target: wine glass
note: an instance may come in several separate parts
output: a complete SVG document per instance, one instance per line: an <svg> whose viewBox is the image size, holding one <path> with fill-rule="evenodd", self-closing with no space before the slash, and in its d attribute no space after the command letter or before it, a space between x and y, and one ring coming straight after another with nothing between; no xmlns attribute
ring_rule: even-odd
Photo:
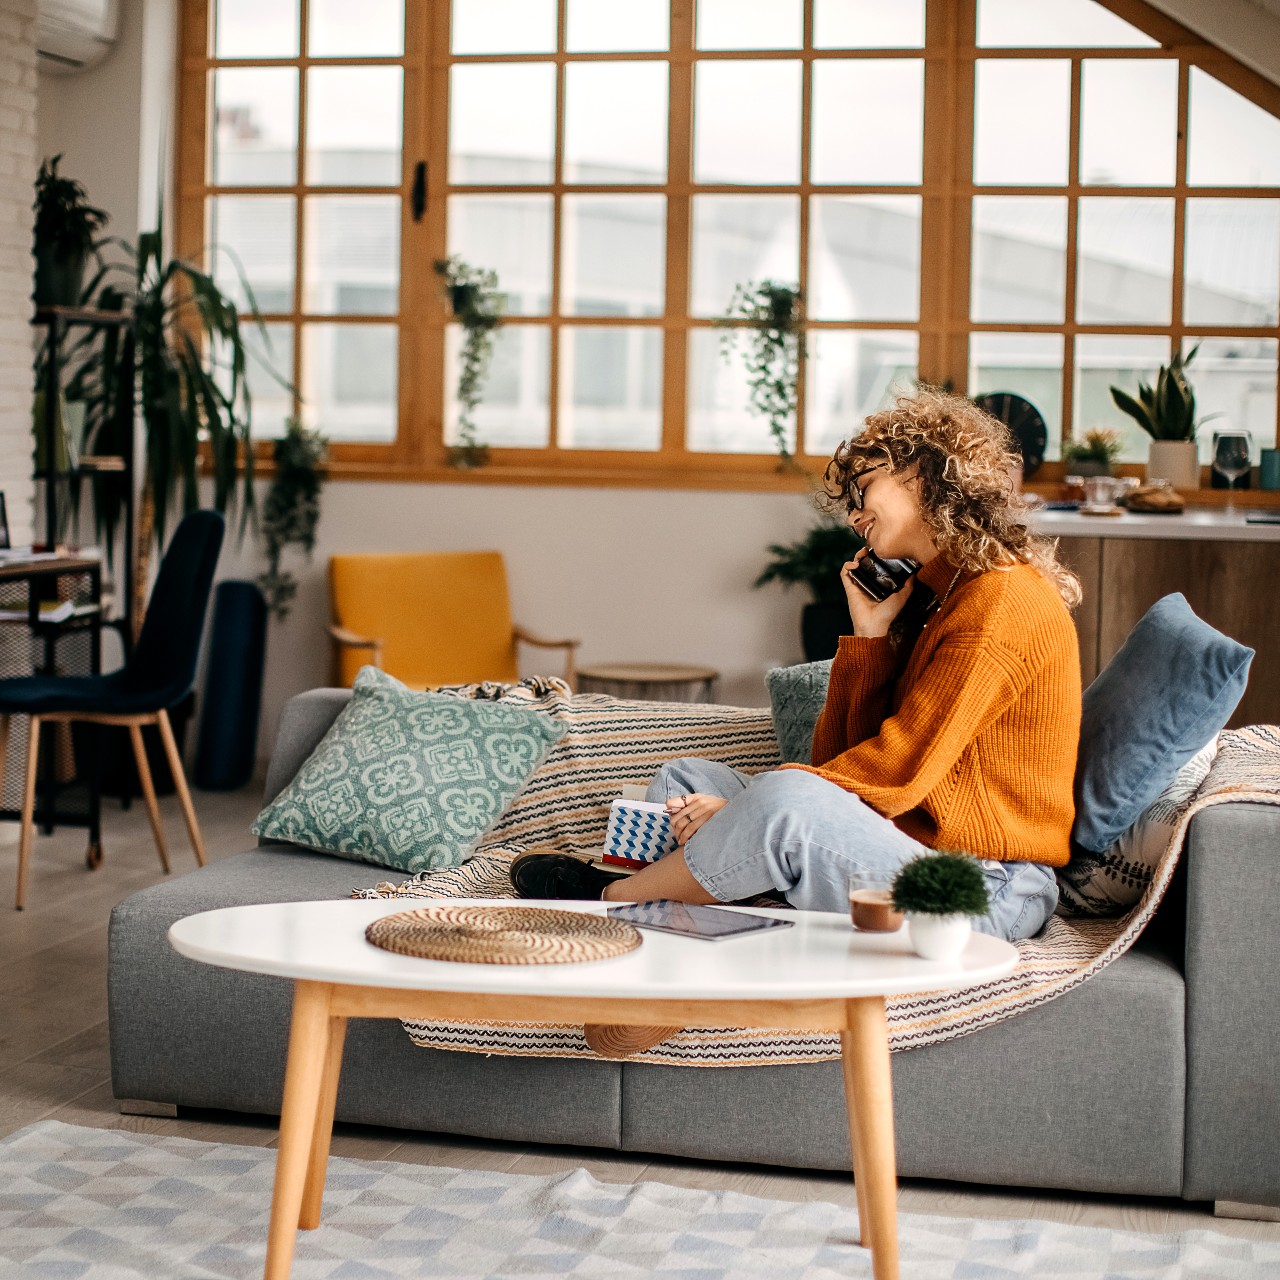
<svg viewBox="0 0 1280 1280"><path fill-rule="evenodd" d="M1235 480L1249 472L1251 464L1250 453L1251 438L1248 432L1243 430L1233 430L1216 433L1214 439L1214 468L1228 480L1228 500L1226 511L1230 513L1236 510L1233 499Z"/></svg>

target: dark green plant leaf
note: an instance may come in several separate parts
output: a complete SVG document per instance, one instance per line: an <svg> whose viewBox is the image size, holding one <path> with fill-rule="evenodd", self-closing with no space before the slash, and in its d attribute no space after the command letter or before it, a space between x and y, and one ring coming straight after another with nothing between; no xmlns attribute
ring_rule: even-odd
<svg viewBox="0 0 1280 1280"><path fill-rule="evenodd" d="M943 852L916 857L903 866L893 883L893 905L898 911L934 915L957 914L971 916L985 915L990 909L990 900L984 876L976 860L969 855Z"/></svg>

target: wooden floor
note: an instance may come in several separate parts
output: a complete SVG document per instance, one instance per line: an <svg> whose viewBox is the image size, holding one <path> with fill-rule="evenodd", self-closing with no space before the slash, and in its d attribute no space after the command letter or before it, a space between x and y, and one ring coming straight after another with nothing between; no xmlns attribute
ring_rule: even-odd
<svg viewBox="0 0 1280 1280"><path fill-rule="evenodd" d="M106 1025L106 926L111 905L162 876L141 805L124 812L109 802L104 810L105 864L94 873L84 869L84 832L69 830L36 839L27 910L17 914L11 907L16 867L17 827L0 823L0 1137L46 1117L81 1125L187 1136L194 1139L274 1146L275 1120L216 1112L182 1111L176 1120L120 1116L111 1093ZM602 1180L627 1183L643 1179L678 1185L724 1189L783 1200L819 1199L853 1206L853 1189L847 1176L753 1166L730 1166L598 1151L440 1137L369 1127L339 1125L334 1135L334 1155L541 1175L581 1166ZM1209 1206L1174 1201L1044 1193L1009 1193L977 1187L909 1180L902 1183L898 1206L905 1212L985 1217L1028 1217L1145 1231L1211 1230L1234 1236L1280 1241L1280 1224L1215 1219ZM248 825L257 810L257 790L229 794L195 793L210 858L225 856L249 847ZM194 866L175 799L161 800L176 875Z"/></svg>

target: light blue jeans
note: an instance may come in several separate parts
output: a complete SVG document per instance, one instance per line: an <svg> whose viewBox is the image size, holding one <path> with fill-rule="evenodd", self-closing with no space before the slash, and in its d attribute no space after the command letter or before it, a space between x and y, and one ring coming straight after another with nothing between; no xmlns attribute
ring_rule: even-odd
<svg viewBox="0 0 1280 1280"><path fill-rule="evenodd" d="M674 796L695 793L724 797L731 802L707 821L684 845L686 864L696 880L719 901L731 902L778 890L796 908L847 913L849 888L888 886L904 862L932 850L906 835L855 795L817 775L797 770L779 770L752 777L717 762L685 757L664 765L648 788L647 799L661 803ZM993 905L988 915L974 919L978 930L1010 941L1035 935L1052 916L1059 896L1054 868L1032 862L979 860Z"/></svg>

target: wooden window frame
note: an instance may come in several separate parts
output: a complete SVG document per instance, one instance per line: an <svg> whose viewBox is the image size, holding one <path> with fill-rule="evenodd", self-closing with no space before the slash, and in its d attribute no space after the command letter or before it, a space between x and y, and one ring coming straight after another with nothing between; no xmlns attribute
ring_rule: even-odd
<svg viewBox="0 0 1280 1280"><path fill-rule="evenodd" d="M927 0L923 49L813 49L813 0L803 0L803 47L789 50L694 50L694 0L672 0L670 49L659 53L566 53L566 0L558 0L555 53L454 56L450 51L450 3L406 3L405 46L399 58L312 58L307 55L307 5L300 2L300 57L217 60L211 55L214 0L187 0L182 7L176 160L176 238L180 254L198 259L206 242L205 209L214 194L292 195L296 212L294 310L264 317L295 328L293 382L299 386L305 320L399 324L398 432L392 444L333 442L330 469L335 477L475 483L508 482L786 491L806 488L807 475L780 470L775 456L693 452L683 447L688 405L687 335L716 321L689 315L691 197L702 194L794 196L799 200L799 285L808 296L810 198L815 196L892 194L921 196L920 308L918 321L807 321L810 331L885 330L918 334L918 372L925 381L967 388L970 333L1059 333L1063 338L1062 407L1063 439L1072 429L1076 336L1088 334L1165 336L1176 351L1186 335L1280 339L1280 327L1185 326L1182 309L1186 198L1191 197L1280 198L1280 187L1191 187L1186 184L1188 85L1192 66L1210 74L1272 114L1280 117L1280 89L1141 0L1100 0L1108 9L1158 42L1157 48L976 48L976 0ZM463 471L447 465L443 431L446 398L445 335L451 316L431 262L446 255L446 209L450 194L549 194L554 202L550 315L508 317L505 324L546 326L550 343L548 406L551 445L541 448L495 448L485 467ZM922 180L918 185L831 185L810 183L812 68L817 61L861 58L921 60L925 68ZM802 77L800 182L747 186L692 181L694 63L721 59L801 61ZM556 68L554 181L544 184L448 184L448 69L456 63L552 62ZM665 308L661 317L560 316L561 206L564 195L634 192L667 197ZM639 185L565 183L562 178L566 64L591 61L660 61L670 67L667 183ZM656 452L568 449L555 445L559 408L559 344L563 329L612 326L662 329L661 446ZM1170 325L1095 325L1075 321L1076 215L1079 199L1087 195L1173 197L1175 212ZM1175 184L1164 187L1088 186L1078 180L1082 61L1105 58L1178 60L1178 128ZM978 58L1071 62L1069 177L1065 186L977 186L972 179L974 81ZM977 195L1051 195L1068 199L1063 323L980 323L969 320L972 199ZM306 195L356 193L396 194L401 198L400 305L393 316L307 316L301 309ZM401 187L308 186L305 179L307 69L327 65L401 65L405 76ZM294 185L265 188L213 186L208 171L212 70L220 66L299 68L298 167ZM798 386L797 449L810 476L821 471L822 458L803 454L806 371L802 360ZM424 216L414 221L409 193L418 161L427 164L428 196ZM1052 487L1066 470L1061 462L1046 462L1036 480ZM269 465L269 441L254 446L261 463ZM1280 445L1280 394L1274 442Z"/></svg>

